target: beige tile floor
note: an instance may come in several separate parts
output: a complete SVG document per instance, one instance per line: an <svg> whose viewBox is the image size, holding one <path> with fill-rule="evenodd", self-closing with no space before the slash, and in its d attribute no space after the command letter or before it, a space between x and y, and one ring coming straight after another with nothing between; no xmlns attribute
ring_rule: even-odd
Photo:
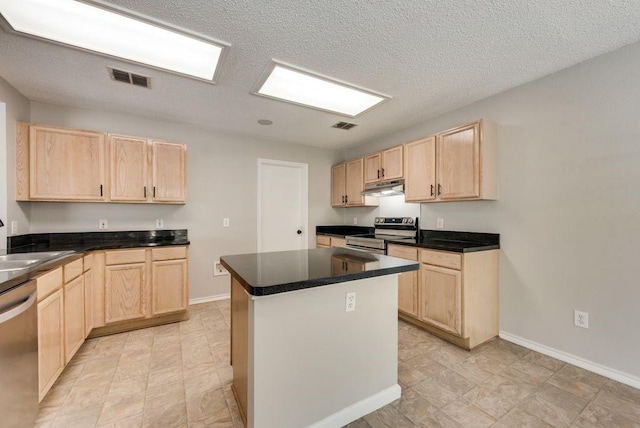
<svg viewBox="0 0 640 428"><path fill-rule="evenodd" d="M401 399L350 424L349 428L454 427L640 427L640 391L499 339L470 352L464 351L404 322L399 323L399 380L403 390ZM229 365L229 300L192 306L190 321L89 340L83 346L41 404L38 427L243 427L231 390L232 371Z"/></svg>

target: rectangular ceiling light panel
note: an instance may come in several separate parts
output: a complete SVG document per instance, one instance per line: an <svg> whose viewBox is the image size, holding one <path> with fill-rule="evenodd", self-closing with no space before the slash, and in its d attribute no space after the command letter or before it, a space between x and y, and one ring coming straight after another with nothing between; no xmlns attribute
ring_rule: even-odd
<svg viewBox="0 0 640 428"><path fill-rule="evenodd" d="M207 80L213 80L224 46L196 38L95 6L71 0L0 0L0 12L15 31L96 52Z"/></svg>
<svg viewBox="0 0 640 428"><path fill-rule="evenodd" d="M273 98L318 109L329 111L352 117L354 117L384 101L390 97L371 92L324 77L314 75L309 72L303 71L276 63L267 77L255 94Z"/></svg>

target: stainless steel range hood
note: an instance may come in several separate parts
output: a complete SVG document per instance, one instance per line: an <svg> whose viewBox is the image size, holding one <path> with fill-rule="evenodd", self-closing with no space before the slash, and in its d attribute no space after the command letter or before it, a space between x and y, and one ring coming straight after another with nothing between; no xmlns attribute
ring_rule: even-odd
<svg viewBox="0 0 640 428"><path fill-rule="evenodd" d="M372 184L366 185L362 195L371 196L392 196L397 195L404 194L404 179L400 179L396 180L391 180Z"/></svg>

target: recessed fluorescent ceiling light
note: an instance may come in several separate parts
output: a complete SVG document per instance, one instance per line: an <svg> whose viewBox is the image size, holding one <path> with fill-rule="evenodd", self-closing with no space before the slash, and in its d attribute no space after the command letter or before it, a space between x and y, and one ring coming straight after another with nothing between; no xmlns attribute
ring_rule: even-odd
<svg viewBox="0 0 640 428"><path fill-rule="evenodd" d="M360 89L356 87L324 77L311 74L311 73L280 64L275 64L264 82L254 94L273 98L318 109L329 111L353 117L373 107L390 97Z"/></svg>
<svg viewBox="0 0 640 428"><path fill-rule="evenodd" d="M213 80L224 46L218 45L133 18L98 7L71 0L0 0L0 12L15 31L96 52L207 80Z"/></svg>

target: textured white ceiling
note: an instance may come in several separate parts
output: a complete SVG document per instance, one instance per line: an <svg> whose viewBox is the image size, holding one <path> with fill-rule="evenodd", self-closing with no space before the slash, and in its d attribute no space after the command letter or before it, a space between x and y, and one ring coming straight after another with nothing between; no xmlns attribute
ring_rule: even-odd
<svg viewBox="0 0 640 428"><path fill-rule="evenodd" d="M304 0L114 0L105 2L230 43L230 52L216 85L0 31L0 75L31 100L72 106L124 111L150 117L172 120L227 132L330 148L344 148L384 135L636 41L640 40L640 2L632 0L529 0L464 0L460 1L412 0L397 1L343 0L320 1ZM354 119L291 105L249 94L272 58L393 96L391 100ZM116 67L153 77L151 91L109 80L106 66ZM343 119L359 125L348 132L334 129L329 126ZM257 119L272 119L272 126L257 125Z"/></svg>

